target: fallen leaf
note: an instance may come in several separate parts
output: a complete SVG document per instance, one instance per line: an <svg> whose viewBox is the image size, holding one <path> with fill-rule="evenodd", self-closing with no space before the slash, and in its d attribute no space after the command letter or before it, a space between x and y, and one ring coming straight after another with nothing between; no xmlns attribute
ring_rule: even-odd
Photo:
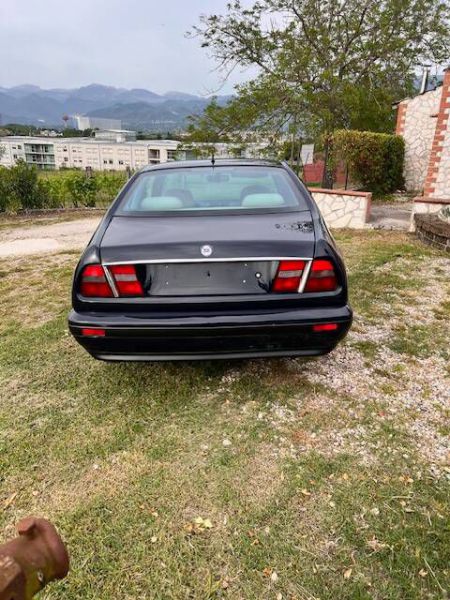
<svg viewBox="0 0 450 600"><path fill-rule="evenodd" d="M151 539L151 543L156 543L158 540L159 539L155 536L152 536Z"/></svg>
<svg viewBox="0 0 450 600"><path fill-rule="evenodd" d="M311 492L310 492L306 489L302 489L301 492L304 496L311 496Z"/></svg>
<svg viewBox="0 0 450 600"><path fill-rule="evenodd" d="M276 583L278 580L278 575L275 571L271 574L270 578L272 582L272 583Z"/></svg>
<svg viewBox="0 0 450 600"><path fill-rule="evenodd" d="M14 501L18 494L18 492L14 492L6 501L4 505L4 509L7 509Z"/></svg>
<svg viewBox="0 0 450 600"><path fill-rule="evenodd" d="M349 579L351 577L352 573L352 569L350 567L349 569L345 570L343 574L344 579Z"/></svg>
<svg viewBox="0 0 450 600"><path fill-rule="evenodd" d="M367 547L371 549L372 551L377 552L387 547L388 547L387 544L381 542L374 537L372 539L366 542Z"/></svg>
<svg viewBox="0 0 450 600"><path fill-rule="evenodd" d="M419 572L419 575L423 578L425 578L428 574L428 572L422 568Z"/></svg>
<svg viewBox="0 0 450 600"><path fill-rule="evenodd" d="M213 527L212 523L210 519L204 519L200 516L197 516L192 523L185 524L185 529L188 533L192 534L201 533L208 529L210 529Z"/></svg>
<svg viewBox="0 0 450 600"><path fill-rule="evenodd" d="M223 446L225 447L229 447L233 444L232 443L229 439L224 439L222 443Z"/></svg>

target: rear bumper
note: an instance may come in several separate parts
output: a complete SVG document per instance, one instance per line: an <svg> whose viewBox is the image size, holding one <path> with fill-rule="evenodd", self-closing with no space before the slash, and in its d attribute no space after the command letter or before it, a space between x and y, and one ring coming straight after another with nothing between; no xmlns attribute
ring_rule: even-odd
<svg viewBox="0 0 450 600"><path fill-rule="evenodd" d="M241 358L280 356L314 356L329 353L347 333L352 323L352 312L349 306L327 308L301 309L270 313L215 316L152 317L140 315L125 315L71 312L69 316L69 329L77 341L95 358L113 361L143 361ZM337 324L337 330L315 332L312 326L331 322ZM97 337L83 335L82 329L100 328L105 334Z"/></svg>

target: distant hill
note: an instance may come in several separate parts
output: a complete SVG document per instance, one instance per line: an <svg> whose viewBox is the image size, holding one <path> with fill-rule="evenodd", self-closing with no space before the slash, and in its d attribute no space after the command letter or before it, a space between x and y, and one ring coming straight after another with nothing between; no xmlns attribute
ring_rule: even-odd
<svg viewBox="0 0 450 600"><path fill-rule="evenodd" d="M200 114L205 108L209 101L202 99L194 100L168 100L155 104L151 104L143 102L127 103L119 103L107 108L92 111L87 114L91 116L113 118L121 119L123 124L128 128L139 130L146 129L150 131L171 131L172 129L179 128L186 124L187 117L192 114Z"/></svg>
<svg viewBox="0 0 450 600"><path fill-rule="evenodd" d="M53 127L61 127L63 116L76 114L101 117L112 117L121 119L125 128L154 131L179 129L186 125L186 119L189 115L201 113L211 99L177 91L170 91L162 95L142 88L128 89L93 83L82 87L70 89L43 89L38 86L26 84L10 88L0 87L0 124L11 123ZM224 105L232 96L219 96L218 101Z"/></svg>

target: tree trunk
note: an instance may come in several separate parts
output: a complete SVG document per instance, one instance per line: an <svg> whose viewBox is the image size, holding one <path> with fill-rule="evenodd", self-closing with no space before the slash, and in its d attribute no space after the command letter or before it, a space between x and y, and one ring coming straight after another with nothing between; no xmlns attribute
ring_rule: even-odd
<svg viewBox="0 0 450 600"><path fill-rule="evenodd" d="M333 175L330 162L331 162L331 158L332 140L331 134L325 134L324 151L324 168L322 182L322 187L326 189L333 189Z"/></svg>

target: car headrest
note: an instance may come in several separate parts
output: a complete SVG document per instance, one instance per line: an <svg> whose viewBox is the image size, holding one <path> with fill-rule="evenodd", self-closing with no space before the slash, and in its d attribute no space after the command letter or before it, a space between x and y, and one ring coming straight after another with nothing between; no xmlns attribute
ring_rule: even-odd
<svg viewBox="0 0 450 600"><path fill-rule="evenodd" d="M182 200L176 197L172 196L149 196L142 199L140 203L140 210L157 211L174 210L183 208L183 204Z"/></svg>
<svg viewBox="0 0 450 600"><path fill-rule="evenodd" d="M248 208L265 208L283 206L285 203L283 198L280 194L276 193L256 193L252 194L246 195L242 201L241 206Z"/></svg>
<svg viewBox="0 0 450 600"><path fill-rule="evenodd" d="M263 194L270 193L270 188L264 185L260 184L255 184L253 185L249 185L242 189L240 196L240 200L242 201L246 196L256 194Z"/></svg>

